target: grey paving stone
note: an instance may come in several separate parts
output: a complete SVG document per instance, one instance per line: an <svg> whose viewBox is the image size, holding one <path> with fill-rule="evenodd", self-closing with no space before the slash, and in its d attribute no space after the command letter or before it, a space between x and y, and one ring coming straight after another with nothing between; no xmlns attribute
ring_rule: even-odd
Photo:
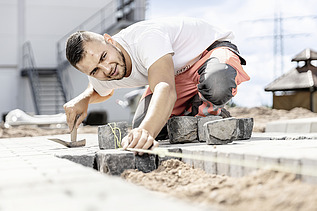
<svg viewBox="0 0 317 211"><path fill-rule="evenodd" d="M225 162L221 162L221 160L228 161L229 161L229 155L231 154L224 152L217 152L217 174L220 175L225 175L229 176L230 172L230 163Z"/></svg>
<svg viewBox="0 0 317 211"><path fill-rule="evenodd" d="M56 155L56 157L57 157L70 160L71 161L82 165L88 167L92 168L96 168L96 157L95 153L90 153L92 154L73 155Z"/></svg>
<svg viewBox="0 0 317 211"><path fill-rule="evenodd" d="M186 116L176 116L169 119L167 125L168 132L170 143L189 143L194 141L198 139L197 132L197 119L196 117Z"/></svg>
<svg viewBox="0 0 317 211"><path fill-rule="evenodd" d="M157 168L156 161L156 155L146 153L141 156L137 155L135 157L135 168L142 172L147 173L152 171L156 169Z"/></svg>
<svg viewBox="0 0 317 211"><path fill-rule="evenodd" d="M251 154L245 153L244 156L244 176L249 175L255 171L259 169L260 165L259 162L260 156L258 155Z"/></svg>
<svg viewBox="0 0 317 211"><path fill-rule="evenodd" d="M128 124L127 122L114 122L112 123L108 123L107 125L99 126L98 129L98 136L99 148L102 149L115 149L120 148L121 142L123 137L127 136Z"/></svg>
<svg viewBox="0 0 317 211"><path fill-rule="evenodd" d="M280 163L281 167L287 168L286 169L288 172L288 169L292 171L295 171L296 173L296 179L301 179L301 173L300 175L301 169L301 161L300 159L292 158L287 158L284 157L280 158Z"/></svg>
<svg viewBox="0 0 317 211"><path fill-rule="evenodd" d="M182 148L182 153L183 155L187 155L192 156L195 151L194 149L187 147L186 148ZM194 167L194 160L191 158L185 157L184 156L181 160L185 163L192 167Z"/></svg>
<svg viewBox="0 0 317 211"><path fill-rule="evenodd" d="M254 123L253 118L240 118L238 119L237 132L237 139L240 140L246 140L251 138L253 127Z"/></svg>
<svg viewBox="0 0 317 211"><path fill-rule="evenodd" d="M307 159L305 158L301 160L302 165L301 168L301 174L302 172L301 178L303 182L306 182L312 184L317 184L317 173L316 169L317 161L312 159Z"/></svg>
<svg viewBox="0 0 317 211"><path fill-rule="evenodd" d="M206 142L206 138L205 131L203 127L203 126L206 122L222 119L222 117L218 116L209 116L205 117L197 117L198 136L199 143L200 142Z"/></svg>
<svg viewBox="0 0 317 211"><path fill-rule="evenodd" d="M158 162L158 166L164 161L171 159L176 159L181 160L181 158L175 157L166 156L164 157L157 156ZM178 153L182 153L182 149L180 148L168 148L168 150L167 148L168 152Z"/></svg>
<svg viewBox="0 0 317 211"><path fill-rule="evenodd" d="M205 123L203 127L204 127L206 138L206 143L210 145L217 144L225 144L230 143L237 138L237 130L238 120L235 118L226 118L224 119L216 120Z"/></svg>
<svg viewBox="0 0 317 211"><path fill-rule="evenodd" d="M244 155L242 154L234 153L230 153L229 155L230 163L229 176L234 177L243 177L244 173L244 166L238 164L243 164L244 159Z"/></svg>
<svg viewBox="0 0 317 211"><path fill-rule="evenodd" d="M200 169L204 170L205 168L205 161L200 159L193 159L193 167L196 169ZM199 158L204 156L204 150L200 150L196 149L198 150L193 151L193 156Z"/></svg>
<svg viewBox="0 0 317 211"><path fill-rule="evenodd" d="M121 175L122 172L127 169L135 169L135 157L133 153L133 152L124 151L118 150L99 150L101 151L97 152L96 158L97 162L97 167L100 172L112 175Z"/></svg>
<svg viewBox="0 0 317 211"><path fill-rule="evenodd" d="M204 169L206 173L213 174L217 174L217 163L212 161L205 161L204 164ZM204 150L204 156L208 158L212 158L216 159L217 157L217 151L210 150L206 150L205 152Z"/></svg>

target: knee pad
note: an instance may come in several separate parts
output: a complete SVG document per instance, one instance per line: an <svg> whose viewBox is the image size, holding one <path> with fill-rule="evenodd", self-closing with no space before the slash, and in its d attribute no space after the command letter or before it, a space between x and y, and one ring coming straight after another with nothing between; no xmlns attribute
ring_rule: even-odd
<svg viewBox="0 0 317 211"><path fill-rule="evenodd" d="M233 96L232 89L237 87L235 80L236 74L237 76L237 71L230 65L223 63L219 63L219 60L216 58L211 58L206 61L198 71L200 78L198 86L198 90L205 98L205 99L209 101L215 105L222 105L228 102Z"/></svg>

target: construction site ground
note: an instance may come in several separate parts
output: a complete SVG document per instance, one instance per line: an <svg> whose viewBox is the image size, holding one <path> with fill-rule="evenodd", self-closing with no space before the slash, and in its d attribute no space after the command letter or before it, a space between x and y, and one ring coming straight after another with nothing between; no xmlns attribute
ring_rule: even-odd
<svg viewBox="0 0 317 211"><path fill-rule="evenodd" d="M317 204L317 176L315 168L317 164L317 133L296 131L298 133L272 132L261 133L261 120L265 119L264 114L271 110L262 109L262 118L255 115L255 129L250 140L236 141L226 145L207 145L203 143L193 143L172 145L165 141L161 142L161 147L171 149L181 149L181 153L198 157L211 157L215 160L200 160L184 157L181 162L175 159L163 162L156 170L146 173L135 170L127 170L120 176L112 176L102 173L98 157L108 153L107 150L100 150L98 146L98 135L94 127L81 128L82 133L78 134L78 139L87 139L86 147L78 148L68 148L48 140L52 137L69 140L69 134L54 135L58 132L26 137L9 137L10 131L3 128L0 143L0 210L174 210L316 210ZM302 116L297 116L302 110L298 109L295 116L305 118L317 115L304 111ZM270 121L277 120L277 112L284 112L281 119L287 119L286 111L274 111L270 113L275 113ZM246 110L238 117L254 117ZM302 122L298 122L297 128L301 128ZM235 110L231 110L232 115L236 117ZM309 118L312 122L316 120Z"/></svg>

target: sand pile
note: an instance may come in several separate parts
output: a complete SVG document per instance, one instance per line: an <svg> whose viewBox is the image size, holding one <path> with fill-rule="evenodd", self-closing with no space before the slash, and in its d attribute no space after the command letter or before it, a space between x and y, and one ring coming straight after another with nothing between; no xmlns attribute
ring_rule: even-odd
<svg viewBox="0 0 317 211"><path fill-rule="evenodd" d="M187 201L191 203L196 203L200 205L223 208L225 210L234 210L238 211L253 210L283 210L287 211L298 210L316 210L317 206L317 186L309 185L296 180L295 175L280 172L264 170L258 171L251 175L240 178L235 178L223 176L207 174L202 170L198 169L194 169L182 162L177 160L169 160L162 163L157 170L147 173L140 172L136 170L127 170L121 176L128 181L145 187L150 190L162 192Z"/></svg>

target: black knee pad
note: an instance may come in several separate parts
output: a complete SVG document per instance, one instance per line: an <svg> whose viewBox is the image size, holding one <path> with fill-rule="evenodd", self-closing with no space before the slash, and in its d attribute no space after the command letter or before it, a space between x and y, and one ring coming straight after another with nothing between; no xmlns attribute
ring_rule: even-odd
<svg viewBox="0 0 317 211"><path fill-rule="evenodd" d="M219 60L216 58L211 58L206 61L198 71L200 75L200 80L198 86L198 90L205 98L205 99L209 101L215 105L222 105L226 103L233 97L232 93L232 89L237 87L235 82L235 78L238 72L230 65L223 63L219 63Z"/></svg>

